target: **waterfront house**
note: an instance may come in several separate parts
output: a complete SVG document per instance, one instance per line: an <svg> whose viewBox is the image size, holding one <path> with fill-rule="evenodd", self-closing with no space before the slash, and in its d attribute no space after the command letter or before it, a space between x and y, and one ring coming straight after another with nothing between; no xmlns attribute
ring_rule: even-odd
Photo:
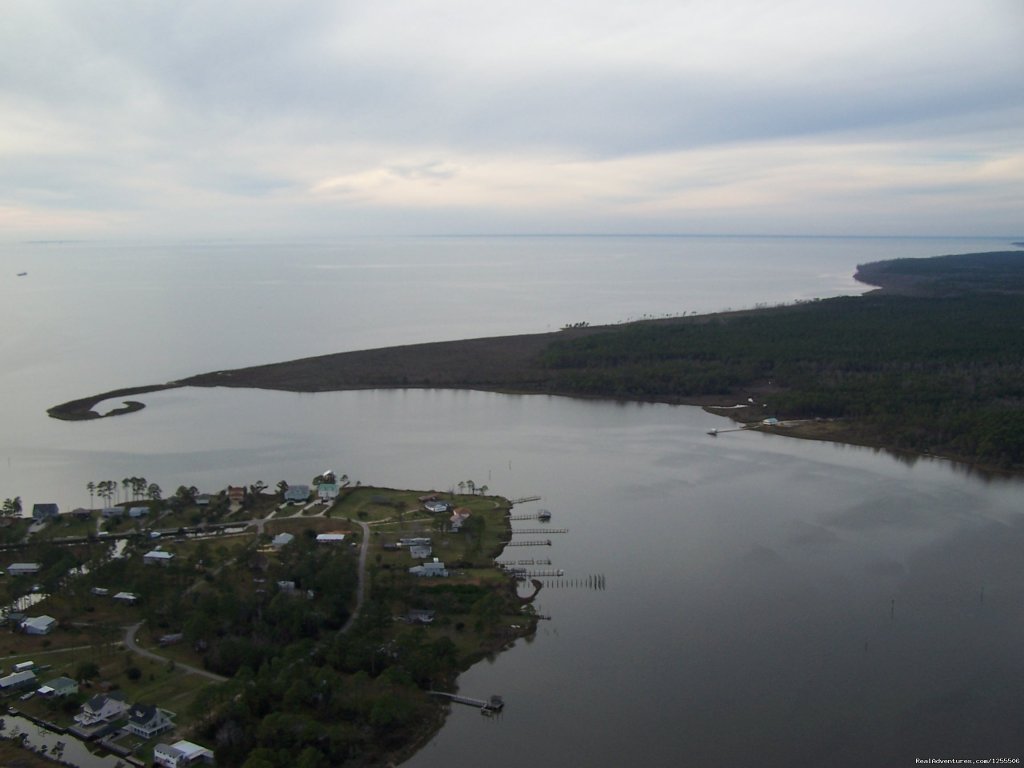
<svg viewBox="0 0 1024 768"><path fill-rule="evenodd" d="M135 507L131 507L128 511L129 518L137 519L148 515L149 511L148 507L140 506Z"/></svg>
<svg viewBox="0 0 1024 768"><path fill-rule="evenodd" d="M195 496L194 501L195 505L199 507L203 507L208 506L211 502L212 498L210 494L203 493Z"/></svg>
<svg viewBox="0 0 1024 768"><path fill-rule="evenodd" d="M162 766L166 768L183 768L200 763L213 764L214 756L212 751L202 746L185 740L181 740L171 745L160 743L154 747L153 756L154 766Z"/></svg>
<svg viewBox="0 0 1024 768"><path fill-rule="evenodd" d="M122 591L114 595L112 599L126 605L133 605L138 602L138 596L133 593Z"/></svg>
<svg viewBox="0 0 1024 768"><path fill-rule="evenodd" d="M452 507L449 503L437 500L432 500L424 503L424 507L428 512L435 513L445 513L450 511Z"/></svg>
<svg viewBox="0 0 1024 768"><path fill-rule="evenodd" d="M27 687L35 683L36 677L35 672L31 670L24 670L26 671L15 672L0 679L0 693L5 693L21 689Z"/></svg>
<svg viewBox="0 0 1024 768"><path fill-rule="evenodd" d="M32 517L35 522L45 522L51 520L56 520L59 516L59 509L57 503L37 503L33 505Z"/></svg>
<svg viewBox="0 0 1024 768"><path fill-rule="evenodd" d="M79 520L89 520L92 516L92 511L81 507L73 509L70 514L75 518Z"/></svg>
<svg viewBox="0 0 1024 768"><path fill-rule="evenodd" d="M101 510L101 516L106 519L115 518L120 518L124 516L125 512L124 507L115 506L111 507L106 507Z"/></svg>
<svg viewBox="0 0 1024 768"><path fill-rule="evenodd" d="M147 553L143 557L143 561L145 565L157 565L166 566L170 563L175 554L158 549L157 549Z"/></svg>
<svg viewBox="0 0 1024 768"><path fill-rule="evenodd" d="M26 634L33 635L47 635L57 626L57 619L47 615L43 615L38 617L31 617L26 619L21 622L21 628Z"/></svg>
<svg viewBox="0 0 1024 768"><path fill-rule="evenodd" d="M109 589L100 587L93 587L89 590L91 594L97 596L109 596Z"/></svg>
<svg viewBox="0 0 1024 768"><path fill-rule="evenodd" d="M63 697L78 693L79 687L77 681L65 676L61 676L45 682L37 691L40 696Z"/></svg>
<svg viewBox="0 0 1024 768"><path fill-rule="evenodd" d="M245 486L232 486L228 485L226 493L229 503L236 504L240 506L244 504L246 497L246 490Z"/></svg>
<svg viewBox="0 0 1024 768"><path fill-rule="evenodd" d="M283 497L284 501L290 503L305 503L308 499L310 495L310 485L298 484L300 485L291 485L285 490Z"/></svg>
<svg viewBox="0 0 1024 768"><path fill-rule="evenodd" d="M159 708L154 705L137 704L132 706L128 714L128 722L125 727L127 731L145 739L150 739L174 728L174 724L171 719L174 713Z"/></svg>
<svg viewBox="0 0 1024 768"><path fill-rule="evenodd" d="M8 574L12 576L35 575L41 570L41 564L37 563L19 563L11 563L7 570Z"/></svg>
<svg viewBox="0 0 1024 768"><path fill-rule="evenodd" d="M409 573L418 577L424 578L439 577L447 577L448 573L443 562L438 561L437 557L431 561L409 568Z"/></svg>
<svg viewBox="0 0 1024 768"><path fill-rule="evenodd" d="M128 709L128 705L124 698L124 694L119 691L115 691L108 694L98 694L90 698L82 705L80 713L74 716L74 720L81 726L87 728L96 726L105 723L109 723L121 718Z"/></svg>

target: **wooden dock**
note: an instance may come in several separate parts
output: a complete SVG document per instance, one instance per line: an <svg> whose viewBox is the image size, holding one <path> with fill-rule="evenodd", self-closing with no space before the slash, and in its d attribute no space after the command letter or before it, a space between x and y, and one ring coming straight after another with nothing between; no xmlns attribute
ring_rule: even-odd
<svg viewBox="0 0 1024 768"><path fill-rule="evenodd" d="M514 529L510 532L514 535L521 534L564 534L569 532L567 528L561 528L557 529L544 527L546 528L530 528Z"/></svg>
<svg viewBox="0 0 1024 768"><path fill-rule="evenodd" d="M552 543L550 539L545 540L512 541L504 542L504 546L551 546Z"/></svg>
<svg viewBox="0 0 1024 768"><path fill-rule="evenodd" d="M498 712L502 710L504 706L504 702L501 696L495 695L490 696L487 700L473 698L451 693L430 690L428 694L448 699L452 702L475 707L483 711L494 712Z"/></svg>
<svg viewBox="0 0 1024 768"><path fill-rule="evenodd" d="M541 496L537 495L532 496L528 496L510 500L510 504L513 505L536 501L541 500Z"/></svg>

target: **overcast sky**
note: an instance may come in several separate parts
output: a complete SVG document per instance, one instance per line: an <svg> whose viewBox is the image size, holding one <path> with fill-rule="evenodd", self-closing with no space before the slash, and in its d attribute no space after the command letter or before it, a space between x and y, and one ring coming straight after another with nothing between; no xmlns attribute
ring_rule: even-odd
<svg viewBox="0 0 1024 768"><path fill-rule="evenodd" d="M6 0L0 27L0 237L284 237L365 234L506 233L735 233L1024 235L1024 0L544 0L330 0L171 0Z"/></svg>

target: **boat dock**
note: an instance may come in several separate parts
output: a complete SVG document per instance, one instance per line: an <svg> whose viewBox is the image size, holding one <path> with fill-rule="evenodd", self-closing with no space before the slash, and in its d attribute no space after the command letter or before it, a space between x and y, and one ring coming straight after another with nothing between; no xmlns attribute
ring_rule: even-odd
<svg viewBox="0 0 1024 768"><path fill-rule="evenodd" d="M530 528L514 529L510 532L514 535L519 534L558 534L569 533L567 528L556 529L544 527L546 528Z"/></svg>
<svg viewBox="0 0 1024 768"><path fill-rule="evenodd" d="M537 495L532 496L528 496L510 500L510 504L513 505L541 500L541 496Z"/></svg>
<svg viewBox="0 0 1024 768"><path fill-rule="evenodd" d="M504 542L504 546L551 546L552 543L550 539L545 540L512 541Z"/></svg>
<svg viewBox="0 0 1024 768"><path fill-rule="evenodd" d="M502 710L504 706L504 702L501 696L497 695L492 695L486 700L463 696L456 694L432 690L427 692L432 695L448 699L449 701L475 707L483 711L492 712L498 712Z"/></svg>
<svg viewBox="0 0 1024 768"><path fill-rule="evenodd" d="M520 579L529 578L559 578L565 575L564 569L530 569L519 567L510 567L505 569L509 574Z"/></svg>

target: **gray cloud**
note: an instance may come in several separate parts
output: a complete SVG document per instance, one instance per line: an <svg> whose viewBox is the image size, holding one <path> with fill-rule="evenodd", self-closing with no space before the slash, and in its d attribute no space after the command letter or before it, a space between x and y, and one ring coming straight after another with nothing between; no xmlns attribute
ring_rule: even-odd
<svg viewBox="0 0 1024 768"><path fill-rule="evenodd" d="M1004 199L1006 186L1022 180L1020 111L1024 103L1024 12L1016 0L995 0L969 8L949 0L860 3L855 13L840 0L715 3L560 3L535 8L514 4L379 2L243 2L148 4L28 0L9 4L0 39L0 205L38 213L52 205L152 211L138 226L155 226L191 192L211 206L264 198L278 201L280 221L301 227L329 202L303 198L304 190L345 189L382 213L423 207L416 185L476 183L476 205L468 188L448 202L444 219L488 220L486 178L504 207L494 220L508 221L511 198L498 193L528 184L512 167L536 168L536 186L552 189L549 209L558 208L550 178L566 179L565 166L590 163L585 188L607 179L598 199L625 204L667 205L664 195L686 188L710 188L783 171L774 158L780 144L805 143L821 166L821 145L834 144L854 179L858 165L891 162L891 145L914 144L917 164L950 167L955 158L963 178L939 186ZM650 173L646 158L666 156L660 167L680 166L679 153L721 152L732 145L744 160L732 173L716 158L717 175L664 177ZM925 177L869 188L883 210L893 197L928 184ZM621 178L601 174L612 164L633 158L641 165L618 173L636 180L644 167L650 183L615 189ZM562 213L578 214L589 202L565 187ZM1002 160L995 177L974 169ZM853 189L849 199L869 208L868 200Z"/></svg>

